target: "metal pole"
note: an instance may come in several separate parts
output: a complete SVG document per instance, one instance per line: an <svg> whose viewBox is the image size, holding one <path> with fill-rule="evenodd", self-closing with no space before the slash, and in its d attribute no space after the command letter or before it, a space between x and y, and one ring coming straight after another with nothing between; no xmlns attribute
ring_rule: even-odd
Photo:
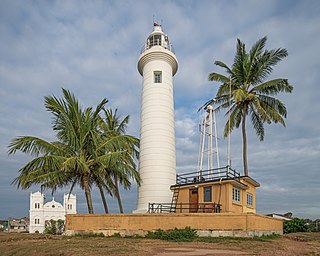
<svg viewBox="0 0 320 256"><path fill-rule="evenodd" d="M202 149L203 145L202 141L203 133L202 128L203 130L203 118L200 118L199 127L200 138L199 147L198 164L198 169L200 177L202 176Z"/></svg>
<svg viewBox="0 0 320 256"><path fill-rule="evenodd" d="M203 164L204 151L205 135L206 131L205 133L206 127L206 114L205 117L201 120L203 121L202 124L202 128L203 126L201 134L202 138L200 139L202 139L201 146L201 153L199 167L200 172L200 176L202 176Z"/></svg>
<svg viewBox="0 0 320 256"><path fill-rule="evenodd" d="M208 106L209 124L209 141L208 145L209 149L209 156L208 154L209 160L208 162L209 166L210 174L212 174L213 165L212 161L213 155L212 149L213 141L213 136L212 121L212 106L210 105Z"/></svg>
<svg viewBox="0 0 320 256"><path fill-rule="evenodd" d="M228 136L228 169L231 168L231 140L230 123L230 111L231 105L230 107L231 103L231 75L229 78L229 96L228 113L228 133L229 131Z"/></svg>
<svg viewBox="0 0 320 256"><path fill-rule="evenodd" d="M217 130L216 121L216 117L215 110L213 110L214 127L215 135L215 139L216 153L216 157L217 165L219 176L220 178L220 168L219 170L220 166L219 156L218 141Z"/></svg>

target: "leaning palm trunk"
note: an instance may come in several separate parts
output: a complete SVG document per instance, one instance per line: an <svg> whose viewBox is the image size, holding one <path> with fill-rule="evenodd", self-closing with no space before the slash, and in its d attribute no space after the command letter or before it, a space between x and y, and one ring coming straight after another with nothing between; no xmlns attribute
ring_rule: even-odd
<svg viewBox="0 0 320 256"><path fill-rule="evenodd" d="M85 191L86 198L88 209L89 214L93 214L94 213L93 210L93 206L91 197L91 193L89 183L88 178L87 176L83 176L82 180L84 189Z"/></svg>
<svg viewBox="0 0 320 256"><path fill-rule="evenodd" d="M102 188L101 184L98 184L98 186L100 193L102 201L104 206L105 212L107 214L109 213L106 199L104 193L103 186Z"/></svg>

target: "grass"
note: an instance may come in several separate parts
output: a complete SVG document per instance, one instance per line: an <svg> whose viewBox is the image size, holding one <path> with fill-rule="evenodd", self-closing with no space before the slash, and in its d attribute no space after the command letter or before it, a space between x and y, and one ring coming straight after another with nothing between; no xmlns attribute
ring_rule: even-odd
<svg viewBox="0 0 320 256"><path fill-rule="evenodd" d="M258 237L259 236L249 237L199 237L195 239L195 241L209 243L222 242L241 241L257 241L264 242L276 239L280 239L281 237L282 236L275 234L271 234L273 235L265 235Z"/></svg>
<svg viewBox="0 0 320 256"><path fill-rule="evenodd" d="M319 255L320 249L320 233L300 233L281 236L269 236L248 238L232 237L195 237L193 241L183 242L179 242L172 240L159 240L137 237L128 237L122 238L117 235L112 237L104 237L100 234L94 234L73 236L69 237L53 235L0 233L0 256L9 256L13 255L20 256L51 256L55 255L66 256L98 256L103 255L116 256L120 255L140 256L155 255L159 254L164 255L168 252L172 255L181 255L181 249L187 252L182 254L195 255L216 255L215 250L225 251L227 255L232 255L232 252L242 252L251 255ZM211 251L205 254L201 250Z"/></svg>

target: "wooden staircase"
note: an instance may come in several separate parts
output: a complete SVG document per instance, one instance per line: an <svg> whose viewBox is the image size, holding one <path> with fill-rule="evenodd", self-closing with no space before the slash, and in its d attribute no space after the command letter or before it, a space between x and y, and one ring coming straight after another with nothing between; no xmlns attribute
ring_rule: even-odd
<svg viewBox="0 0 320 256"><path fill-rule="evenodd" d="M176 211L177 203L179 195L180 187L181 186L178 186L174 188L172 199L170 209L170 213L175 213Z"/></svg>

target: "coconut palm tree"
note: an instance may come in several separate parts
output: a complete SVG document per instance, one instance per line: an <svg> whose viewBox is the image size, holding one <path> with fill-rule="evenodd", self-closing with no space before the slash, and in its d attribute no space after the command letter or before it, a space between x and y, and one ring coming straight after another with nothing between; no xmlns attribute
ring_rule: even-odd
<svg viewBox="0 0 320 256"><path fill-rule="evenodd" d="M243 155L244 175L248 176L247 149L246 120L248 116L258 137L261 142L264 138L264 123L279 123L285 126L284 118L286 118L287 112L285 105L279 100L271 96L276 95L281 92L291 93L294 87L289 84L288 79L279 78L266 81L267 77L271 74L275 65L288 55L287 50L283 48L268 50L264 50L267 39L267 37L263 37L256 42L252 47L249 52L246 51L245 44L238 39L236 52L233 63L231 67L220 61L215 61L215 65L221 67L225 70L226 75L213 72L208 77L209 81L215 81L220 83L215 99L211 100L204 104L205 106L214 102L218 105L217 110L224 108L231 108L227 112L230 117L225 126L224 133L225 138L235 127L237 128L241 125L242 129L243 147Z"/></svg>
<svg viewBox="0 0 320 256"><path fill-rule="evenodd" d="M104 111L104 116L103 121L100 125L103 132L103 136L106 138L117 138L124 142L122 145L117 144L117 149L125 151L127 153L122 155L120 160L116 164L112 166L110 165L106 170L104 180L107 185L109 189L109 194L115 196L118 202L120 213L124 213L119 189L119 185L123 185L126 190L131 188L131 181L135 181L140 186L140 178L139 174L136 169L136 162L138 155L139 139L129 135L126 135L126 131L127 125L129 121L129 116L125 116L122 120L120 115L118 115L117 110L108 109Z"/></svg>
<svg viewBox="0 0 320 256"><path fill-rule="evenodd" d="M90 107L82 109L74 96L70 91L63 89L64 98L60 99L55 97L45 97L45 107L53 116L52 125L53 129L56 133L57 141L53 142L49 142L37 137L28 136L18 137L12 140L9 146L8 154L13 154L19 151L36 157L18 171L20 175L12 182L20 188L25 189L29 188L33 185L40 184L42 189L52 189L53 192L58 188L71 185L70 192L77 183L83 189L84 189L89 213L93 213L93 208L91 196L91 190L95 177L100 177L103 170L110 166L112 166L127 153L125 150L116 150L117 146L123 143L116 138L107 138L101 139L99 125L101 121L100 113L105 107L108 101L104 98L94 110ZM101 154L102 151L106 153Z"/></svg>

